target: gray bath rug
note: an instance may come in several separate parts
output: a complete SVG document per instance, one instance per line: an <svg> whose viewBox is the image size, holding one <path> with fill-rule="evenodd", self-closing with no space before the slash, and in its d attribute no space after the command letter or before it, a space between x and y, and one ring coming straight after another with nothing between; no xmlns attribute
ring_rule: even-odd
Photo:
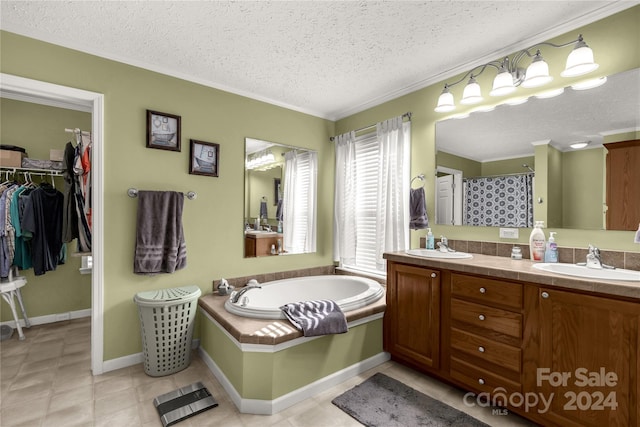
<svg viewBox="0 0 640 427"><path fill-rule="evenodd" d="M418 426L441 427L449 426L464 427L489 426L462 412L409 387L402 383L381 373L377 373L365 381L332 400L332 403L364 425L370 427L413 427Z"/></svg>

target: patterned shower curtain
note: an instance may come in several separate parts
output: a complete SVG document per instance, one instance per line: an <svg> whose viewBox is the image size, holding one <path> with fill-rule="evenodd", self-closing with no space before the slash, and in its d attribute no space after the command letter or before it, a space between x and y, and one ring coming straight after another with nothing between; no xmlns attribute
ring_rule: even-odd
<svg viewBox="0 0 640 427"><path fill-rule="evenodd" d="M495 177L480 178L470 178L465 180L464 225L479 226L493 226L529 228L533 226L533 174L520 174Z"/></svg>

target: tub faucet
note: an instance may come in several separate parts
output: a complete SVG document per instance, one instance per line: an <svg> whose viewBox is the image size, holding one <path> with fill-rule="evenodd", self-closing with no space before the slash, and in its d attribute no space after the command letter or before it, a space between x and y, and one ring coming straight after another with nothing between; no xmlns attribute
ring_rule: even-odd
<svg viewBox="0 0 640 427"><path fill-rule="evenodd" d="M244 287L237 291L234 291L231 295L230 299L231 303L238 303L238 302L243 295L250 290L256 288L261 288L261 286L257 285L257 281L256 284L248 284Z"/></svg>
<svg viewBox="0 0 640 427"><path fill-rule="evenodd" d="M579 263L579 265L584 265L588 268L599 269L615 269L615 267L602 263L600 249L589 244L589 251L586 257L586 263Z"/></svg>

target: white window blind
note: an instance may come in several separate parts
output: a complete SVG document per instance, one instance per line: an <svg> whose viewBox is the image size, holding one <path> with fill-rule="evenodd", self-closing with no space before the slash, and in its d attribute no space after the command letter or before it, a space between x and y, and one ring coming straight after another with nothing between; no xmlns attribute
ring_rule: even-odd
<svg viewBox="0 0 640 427"><path fill-rule="evenodd" d="M285 182L284 216L285 250L292 253L301 253L314 252L316 248L315 236L316 210L315 202L316 198L317 153L310 152L292 152L287 154L285 168L286 177Z"/></svg>
<svg viewBox="0 0 640 427"><path fill-rule="evenodd" d="M355 138L355 154L356 232L356 252L355 265L344 265L347 267L372 271L376 271L376 257L375 253L376 243L376 215L378 192L377 187L379 167L380 146L375 132Z"/></svg>

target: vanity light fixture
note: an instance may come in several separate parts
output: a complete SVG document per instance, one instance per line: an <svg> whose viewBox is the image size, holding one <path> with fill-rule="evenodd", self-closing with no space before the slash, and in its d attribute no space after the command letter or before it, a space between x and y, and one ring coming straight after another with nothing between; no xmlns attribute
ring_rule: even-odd
<svg viewBox="0 0 640 427"><path fill-rule="evenodd" d="M606 76L598 78L582 81L572 85L571 88L574 90L585 90L590 89L601 86L601 85L605 84L607 80Z"/></svg>
<svg viewBox="0 0 640 427"><path fill-rule="evenodd" d="M475 79L484 72L487 67L495 67L497 71L490 94L492 96L503 96L514 92L518 86L529 88L540 87L552 81L553 77L549 75L549 68L542 56L539 46L549 46L555 48L561 48L569 46L575 46L567 58L565 69L561 74L562 77L574 77L588 73L598 68L598 64L594 62L593 52L584 41L581 34L578 39L567 43L558 45L546 42L536 44L518 52L511 57L507 56L500 61L492 61L474 68L457 81L452 83L446 83L442 92L439 96L435 112L447 112L452 111L456 108L454 98L449 89L458 84L469 79L463 92L463 96L460 102L466 105L478 103L483 100L480 86ZM532 63L525 69L519 66L520 62L526 57L532 58Z"/></svg>
<svg viewBox="0 0 640 427"><path fill-rule="evenodd" d="M505 104L513 106L518 105L520 105L526 103L529 99L529 97L522 97L520 98L516 98L510 99L504 102Z"/></svg>
<svg viewBox="0 0 640 427"><path fill-rule="evenodd" d="M558 89L554 89L539 93L535 95L534 96L539 99L545 99L555 97L560 95L564 92L564 88L556 88Z"/></svg>

